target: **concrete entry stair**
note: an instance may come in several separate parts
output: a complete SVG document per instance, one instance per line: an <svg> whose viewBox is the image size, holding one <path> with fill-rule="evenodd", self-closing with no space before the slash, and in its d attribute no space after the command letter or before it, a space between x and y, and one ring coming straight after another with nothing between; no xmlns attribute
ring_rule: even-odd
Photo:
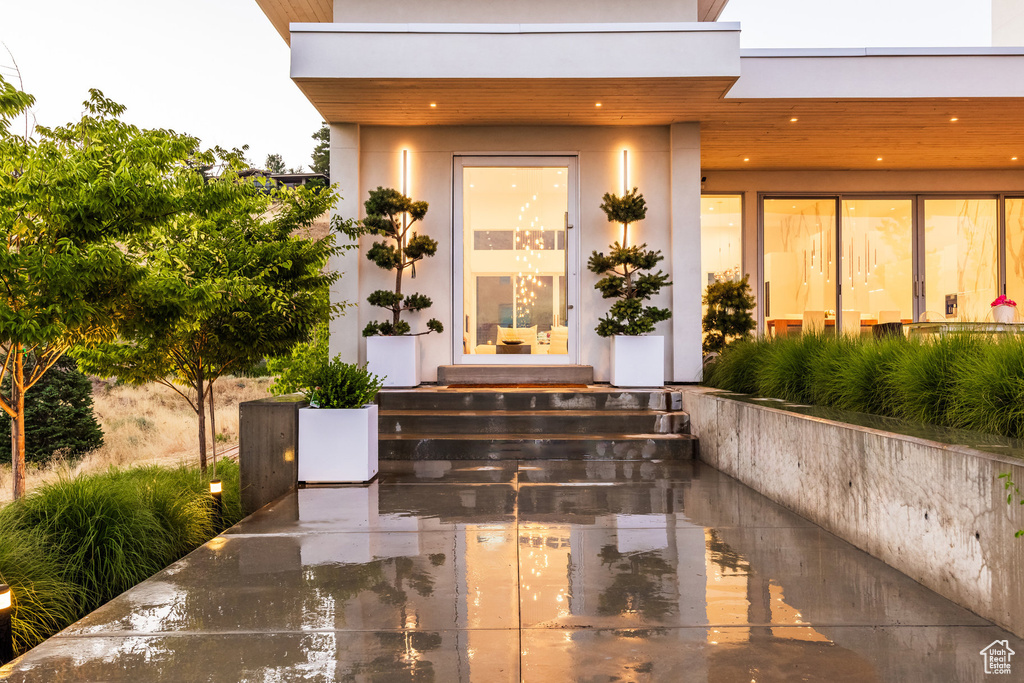
<svg viewBox="0 0 1024 683"><path fill-rule="evenodd" d="M382 391L379 395L379 450L381 460L424 460L447 459L486 460L539 459L603 460L693 459L696 455L696 438L689 433L689 416L680 410L680 394L665 389L627 390L590 386L578 389L508 388L495 389L442 387Z"/></svg>
<svg viewBox="0 0 1024 683"><path fill-rule="evenodd" d="M593 367L585 365L449 365L438 367L438 384L446 386L489 385L573 385L582 386L591 385L594 381Z"/></svg>

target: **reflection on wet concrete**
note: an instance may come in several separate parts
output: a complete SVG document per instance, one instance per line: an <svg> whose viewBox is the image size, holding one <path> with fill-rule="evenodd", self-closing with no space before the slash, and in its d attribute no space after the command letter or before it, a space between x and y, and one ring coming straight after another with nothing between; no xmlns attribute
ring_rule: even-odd
<svg viewBox="0 0 1024 683"><path fill-rule="evenodd" d="M718 472L698 463L525 461L521 463L437 462L389 463L378 482L367 486L305 489L278 501L1 670L0 679L15 681L611 681L982 681L985 677L979 651L993 640L1006 639L1021 653L1022 642Z"/></svg>

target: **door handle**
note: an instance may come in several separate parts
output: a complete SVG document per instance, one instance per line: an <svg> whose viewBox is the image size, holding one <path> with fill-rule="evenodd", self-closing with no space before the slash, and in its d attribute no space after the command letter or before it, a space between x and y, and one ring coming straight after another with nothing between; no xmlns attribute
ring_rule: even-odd
<svg viewBox="0 0 1024 683"><path fill-rule="evenodd" d="M567 305L567 310L573 310L574 306L570 304L571 305Z"/></svg>

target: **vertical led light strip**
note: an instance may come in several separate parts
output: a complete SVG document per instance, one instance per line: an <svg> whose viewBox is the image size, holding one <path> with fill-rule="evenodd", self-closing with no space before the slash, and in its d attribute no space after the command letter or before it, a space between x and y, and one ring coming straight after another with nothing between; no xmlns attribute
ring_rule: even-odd
<svg viewBox="0 0 1024 683"><path fill-rule="evenodd" d="M623 188L623 197L629 192L628 163L628 150L623 148L623 166L622 170ZM627 233L627 224L623 224L623 238L622 243L623 247L628 246L627 241L628 236Z"/></svg>
<svg viewBox="0 0 1024 683"><path fill-rule="evenodd" d="M401 191L404 196L409 197L408 178L408 163L409 149L403 149L401 160ZM404 250L408 243L406 232L408 225L408 212L402 214L402 226L403 230L399 253L400 263L404 263ZM415 265L411 273L411 278L415 278Z"/></svg>

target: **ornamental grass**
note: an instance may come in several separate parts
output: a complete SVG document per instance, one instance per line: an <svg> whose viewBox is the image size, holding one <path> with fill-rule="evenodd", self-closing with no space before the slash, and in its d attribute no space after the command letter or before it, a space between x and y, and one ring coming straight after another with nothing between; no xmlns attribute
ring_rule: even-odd
<svg viewBox="0 0 1024 683"><path fill-rule="evenodd" d="M850 337L808 333L797 337L766 338L741 340L729 345L707 372L704 384L724 390L903 419L1024 439L1024 338L1015 336L987 337L965 334L952 334L930 339Z"/></svg>
<svg viewBox="0 0 1024 683"><path fill-rule="evenodd" d="M214 528L214 509L208 486L213 473L203 474L198 468L150 466L126 469L111 468L106 472L61 477L0 510L0 580L13 586L13 628L17 653L23 652L198 547L221 530ZM241 518L237 462L221 461L216 472L224 485L224 525L229 526Z"/></svg>

